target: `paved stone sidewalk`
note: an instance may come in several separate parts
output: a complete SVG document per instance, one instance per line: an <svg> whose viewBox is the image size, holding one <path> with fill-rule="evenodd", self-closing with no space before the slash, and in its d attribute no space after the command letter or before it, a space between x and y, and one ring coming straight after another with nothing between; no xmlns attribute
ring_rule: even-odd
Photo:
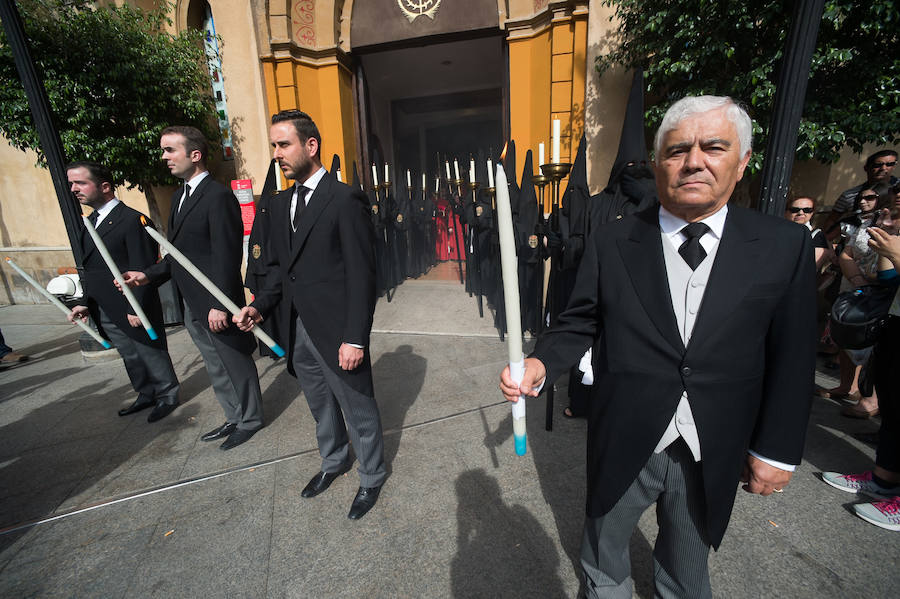
<svg viewBox="0 0 900 599"><path fill-rule="evenodd" d="M513 452L510 412L495 387L506 349L457 282L411 281L401 286L390 303L379 299L372 344L377 396L382 411L390 476L377 507L359 523L345 518L359 479L351 471L319 497L305 501L298 493L319 465L311 416L293 378L268 358L257 359L268 426L248 443L228 453L199 440L199 435L221 423L222 415L194 346L182 326L169 330L170 352L183 385L182 406L166 419L150 426L143 413L120 419L114 412L134 399L120 361L85 361L78 351L77 334L51 306L0 307L0 327L12 347L33 357L28 363L0 370L0 597L575 597L579 587L577 560L584 500L585 421L562 418L563 400L557 402L554 432L543 431L544 399L534 401L528 412L529 455L518 458ZM815 400L804 462L783 494L762 498L740 492L724 546L709 560L716 597L894 597L900 558L900 536L855 518L846 507L856 499L817 480L820 470L859 471L870 467L877 421L853 421L840 417L836 403ZM656 519L650 510L631 541L637 597L652 597L651 553Z"/></svg>

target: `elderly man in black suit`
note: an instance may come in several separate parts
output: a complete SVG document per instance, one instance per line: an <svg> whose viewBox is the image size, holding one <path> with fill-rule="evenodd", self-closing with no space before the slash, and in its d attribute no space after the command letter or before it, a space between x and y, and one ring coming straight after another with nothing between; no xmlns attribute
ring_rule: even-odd
<svg viewBox="0 0 900 599"><path fill-rule="evenodd" d="M243 228L238 203L233 194L210 176L207 166L208 145L202 133L194 127L172 126L162 129L160 143L162 157L172 174L185 183L173 195L167 238L177 248L224 293L239 306L245 303L241 273ZM230 316L223 305L169 255L142 270L126 272L125 281L130 287L161 283L171 278L185 305L184 318L186 327L203 358L217 399L225 411L226 423L201 436L203 442L226 438L219 448L227 450L244 443L263 427L262 402L257 370L252 355L256 345L254 337L231 326Z"/></svg>
<svg viewBox="0 0 900 599"><path fill-rule="evenodd" d="M121 417L152 407L147 422L155 422L170 414L179 405L178 394L180 386L168 353L160 300L156 288L151 286L135 290L134 294L158 335L158 339L151 340L134 310L116 286L113 275L87 231L82 230L81 241L84 258L82 283L85 293L80 305L75 306L68 317L70 321L85 320L91 316L122 357L131 383L138 396L132 404L118 412ZM106 167L94 162L83 161L69 164L67 174L71 191L81 204L93 208L89 218L118 268L125 270L139 268L158 259L158 245L145 231L141 222L142 214L121 202L115 195L115 187L112 175Z"/></svg>
<svg viewBox="0 0 900 599"><path fill-rule="evenodd" d="M323 465L302 491L302 497L312 497L326 490L337 477L351 467L347 434L359 461L360 485L347 517L359 520L374 506L386 476L380 416L374 396L369 348L369 338L375 306L375 239L367 200L361 191L337 181L321 166L321 137L313 120L300 110L286 110L273 116L270 135L275 155L286 177L296 184L275 197L270 204L269 214L271 225L264 253L268 258L265 284L252 303L233 319L240 328L249 331L271 309L281 310L279 339L290 342L288 370L297 377L316 422L316 434Z"/></svg>
<svg viewBox="0 0 900 599"><path fill-rule="evenodd" d="M785 486L801 458L813 387L815 351L815 270L810 236L804 227L727 204L751 156L751 120L729 97L687 97L669 107L655 140L656 181L661 204L600 227L588 244L570 302L553 327L539 338L520 385L510 380L508 368L501 376L501 390L509 400L536 395L540 385L559 376L580 358L586 346L593 346L594 385L589 407L587 471L588 495L582 550L586 589L590 597L631 597L629 540L640 515L655 502L660 530L653 553L656 590L661 597L709 597L708 553L722 542L740 479L745 491L767 495Z"/></svg>

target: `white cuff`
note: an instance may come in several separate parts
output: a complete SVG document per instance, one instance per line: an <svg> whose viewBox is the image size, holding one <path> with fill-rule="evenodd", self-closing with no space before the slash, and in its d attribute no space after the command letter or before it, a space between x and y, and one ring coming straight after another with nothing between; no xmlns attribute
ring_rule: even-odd
<svg viewBox="0 0 900 599"><path fill-rule="evenodd" d="M797 466L780 462L764 457L752 450L748 449L748 453L753 456L766 463L778 469L790 472L794 472Z"/></svg>
<svg viewBox="0 0 900 599"><path fill-rule="evenodd" d="M360 349L364 349L364 347L363 345L355 344L356 343L343 342L346 344L353 347Z"/></svg>

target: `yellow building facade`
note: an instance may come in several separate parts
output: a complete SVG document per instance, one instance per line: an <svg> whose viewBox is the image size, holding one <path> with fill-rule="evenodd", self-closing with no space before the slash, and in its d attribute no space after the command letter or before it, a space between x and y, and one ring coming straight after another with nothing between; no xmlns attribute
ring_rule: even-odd
<svg viewBox="0 0 900 599"><path fill-rule="evenodd" d="M390 163L393 168L410 168L417 180L423 171L432 183L442 161L456 156L463 161L483 149L496 156L508 138L517 142L519 178L526 152L546 143L549 160L552 119L561 120L561 161L572 161L583 131L588 139L588 180L594 194L603 188L616 153L631 74L615 69L599 78L593 62L616 25L610 21L610 9L597 0L179 0L172 6L172 32L201 25L205 14L211 16L220 39L221 71L233 155L212 173L226 185L229 179L250 179L257 196L266 178L271 152L268 141L268 123L273 112L296 107L310 114L321 128L324 166L337 154L347 182L354 162L367 187L371 184L370 163ZM43 283L74 263L48 172L34 167L35 155L16 150L0 138L0 248ZM838 167L796 168L795 183L829 202L861 176L861 159L850 154ZM122 188L118 194L125 202L165 223L171 189L153 189L148 195ZM0 274L0 304L37 302L42 300L5 267ZM157 0L132 0L128 3L153 9Z"/></svg>

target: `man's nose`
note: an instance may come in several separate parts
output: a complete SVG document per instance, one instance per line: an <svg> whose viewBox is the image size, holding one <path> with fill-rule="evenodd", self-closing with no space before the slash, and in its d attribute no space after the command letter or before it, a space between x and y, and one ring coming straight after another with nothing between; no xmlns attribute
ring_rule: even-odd
<svg viewBox="0 0 900 599"><path fill-rule="evenodd" d="M691 171L702 170L703 166L703 153L699 147L693 146L686 152L684 162L684 168Z"/></svg>

